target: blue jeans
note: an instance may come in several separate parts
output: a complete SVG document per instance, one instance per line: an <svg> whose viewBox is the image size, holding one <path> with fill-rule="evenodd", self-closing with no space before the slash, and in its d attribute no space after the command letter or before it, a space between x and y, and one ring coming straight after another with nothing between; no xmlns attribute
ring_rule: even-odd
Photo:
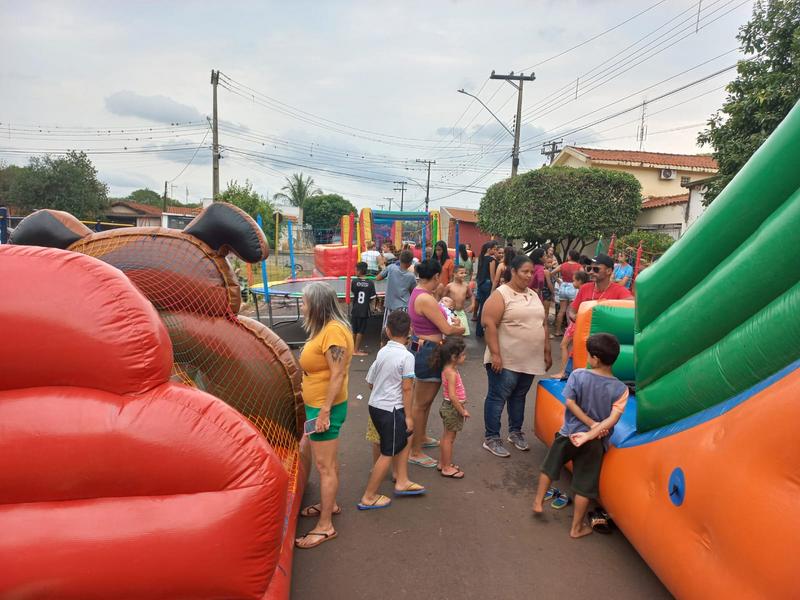
<svg viewBox="0 0 800 600"><path fill-rule="evenodd" d="M491 288L492 284L491 280L487 279L477 285L476 292L476 299L478 303L477 323L475 335L478 337L484 337L484 330L481 322L482 316L483 306L485 302L491 294Z"/></svg>
<svg viewBox="0 0 800 600"><path fill-rule="evenodd" d="M509 433L522 431L526 397L534 380L534 375L516 372L504 369L499 374L493 371L490 364L485 364L488 378L488 390L484 405L485 439L500 439L501 416L503 411L504 405L508 405L508 425Z"/></svg>

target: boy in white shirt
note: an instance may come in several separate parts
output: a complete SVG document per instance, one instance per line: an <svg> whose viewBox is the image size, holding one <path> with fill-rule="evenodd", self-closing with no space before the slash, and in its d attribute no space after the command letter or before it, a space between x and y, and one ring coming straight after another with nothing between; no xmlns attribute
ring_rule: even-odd
<svg viewBox="0 0 800 600"><path fill-rule="evenodd" d="M368 409L373 424L380 438L380 456L373 466L365 492L357 506L359 510L370 510L388 507L391 503L391 498L378 493L378 489L394 463L396 478L394 489L395 496L421 495L427 491L424 487L408 479L408 456L410 449L408 440L413 431L413 422L411 415L415 357L406 349L411 325L409 316L406 311L396 310L387 317L386 332L389 342L379 351L365 378L371 389Z"/></svg>

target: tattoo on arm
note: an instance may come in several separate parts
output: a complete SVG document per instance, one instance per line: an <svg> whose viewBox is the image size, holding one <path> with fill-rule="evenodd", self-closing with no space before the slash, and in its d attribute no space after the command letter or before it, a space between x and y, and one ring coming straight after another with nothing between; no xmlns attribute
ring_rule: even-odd
<svg viewBox="0 0 800 600"><path fill-rule="evenodd" d="M328 349L334 362L341 362L344 358L346 352L345 348L337 346L332 346Z"/></svg>

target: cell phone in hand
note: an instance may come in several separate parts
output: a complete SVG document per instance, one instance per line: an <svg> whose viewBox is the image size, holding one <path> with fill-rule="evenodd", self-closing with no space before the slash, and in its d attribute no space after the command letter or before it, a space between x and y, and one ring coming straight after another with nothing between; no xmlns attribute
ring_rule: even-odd
<svg viewBox="0 0 800 600"><path fill-rule="evenodd" d="M313 418L306 421L304 425L304 434L310 434L315 433L316 430L317 418Z"/></svg>

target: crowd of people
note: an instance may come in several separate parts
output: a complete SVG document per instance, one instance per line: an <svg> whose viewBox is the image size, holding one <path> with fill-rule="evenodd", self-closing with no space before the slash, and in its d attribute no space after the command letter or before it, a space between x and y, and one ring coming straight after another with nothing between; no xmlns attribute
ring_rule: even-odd
<svg viewBox="0 0 800 600"><path fill-rule="evenodd" d="M551 246L536 249L529 255L491 241L484 243L475 259L467 245L459 245L457 265L444 242L437 242L427 259L416 262L410 248L396 255L392 246L376 252L374 243L368 243L351 285L351 315L347 316L333 289L319 281L306 287L303 299L304 324L309 337L300 357L308 435L320 481L320 502L303 508L301 515L318 518L315 527L295 541L299 548L312 548L337 536L332 517L342 511L337 503L339 431L346 418L349 369L353 355L365 355L361 344L376 293L372 278L387 281L382 324L383 343L365 378L370 390L366 438L373 445L373 466L357 509L372 510L390 507L393 499L378 490L391 471L395 497L425 495L427 488L409 479L408 465L438 470L442 478L463 479L466 471L455 462L455 439L470 416L470 402L459 370L465 359L470 320L476 321L475 336L485 338L484 364L488 381L483 409L484 425L483 448L500 459L511 456L501 433L502 412L508 410L508 428L505 441L520 453L530 449L523 427L526 400L536 376L545 376L552 366L551 338L563 335L561 371L554 376L563 379L577 311L582 301L629 298L632 273L622 255L618 264L602 253L591 260L572 251L560 265ZM611 335L591 336L588 346L591 370L575 369L564 387L567 401L564 425L543 464L532 513L541 514L543 501L552 499L554 509L567 505L566 496L551 486L566 461L574 461L575 514L570 534L577 538L593 531L584 523L590 501L597 496L597 483L604 445L625 404L628 388L612 376L610 369L619 352L619 345ZM441 389L442 439L427 435L430 412ZM558 306L552 334L549 308ZM428 451L439 447L438 461Z"/></svg>

